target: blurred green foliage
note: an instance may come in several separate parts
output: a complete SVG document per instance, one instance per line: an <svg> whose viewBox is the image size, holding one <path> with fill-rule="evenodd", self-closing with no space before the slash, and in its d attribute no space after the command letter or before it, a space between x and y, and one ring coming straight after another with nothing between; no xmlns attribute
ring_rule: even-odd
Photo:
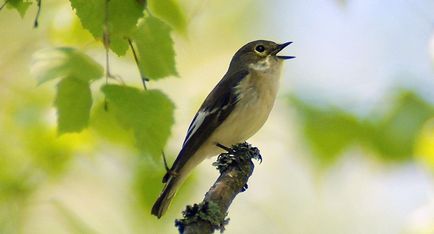
<svg viewBox="0 0 434 234"><path fill-rule="evenodd" d="M25 17L24 16L30 5L32 5L32 1L30 0L8 0L7 4L8 4L7 6L15 9L18 11L21 17Z"/></svg>
<svg viewBox="0 0 434 234"><path fill-rule="evenodd" d="M314 153L319 156L318 159L323 163L329 163L335 161L338 156L342 153L345 148L353 143L358 139L363 128L357 118L351 114L334 107L330 108L322 108L311 105L302 101L296 97L291 97L291 103L296 109L300 116L300 120L302 123L303 132L308 140Z"/></svg>
<svg viewBox="0 0 434 234"><path fill-rule="evenodd" d="M65 41L79 48L60 47L56 48L42 49L34 54L31 72L36 78L38 84L48 85L51 80L57 80L56 92L54 98L46 95L37 96L44 87L38 87L39 92L22 90L26 95L4 96L2 110L10 115L0 116L0 123L5 125L0 134L0 222L0 233L18 233L25 216L28 199L46 182L64 174L77 154L94 155L100 148L106 148L106 139L123 147L137 164L130 169L133 177L131 185L141 205L137 210L149 209L149 203L153 201L161 188L161 179L164 169L162 165L156 166L155 161L159 161L174 122L174 105L166 95L158 90L141 90L125 85L112 85L98 81L104 74L104 68L94 59L87 55L90 34L94 41L109 42L109 48L119 56L131 57L128 39L132 41L138 52L138 68L143 77L151 79L158 79L177 74L172 36L172 27L181 32L186 31L186 22L182 11L177 2L173 0L162 4L156 1L149 3L151 9L147 9L144 1L99 0L95 1L70 0L72 9L78 17L74 16L70 25L71 31L62 31L66 25L60 22L56 32L49 32L59 41ZM94 233L82 219L60 202L53 202L71 231L83 233ZM14 8L23 16L33 1L8 0L6 6ZM57 113L57 132L63 135L56 134L47 108L50 102L54 103ZM84 33L84 28L91 33ZM10 131L15 135L7 135ZM104 41L105 35L109 39ZM75 36L79 39L70 39Z"/></svg>
<svg viewBox="0 0 434 234"><path fill-rule="evenodd" d="M58 133L78 132L87 127L89 119L90 111L92 104L92 99L90 85L91 81L102 77L103 73L102 67L86 55L72 48L57 48L39 51L34 57L33 72L36 74L39 84L57 78L62 78L57 87L57 94L54 103L58 111Z"/></svg>
<svg viewBox="0 0 434 234"><path fill-rule="evenodd" d="M377 122L372 122L372 132L369 137L372 141L372 147L378 151L380 155L382 155L387 158L400 160L401 159L407 159L413 155L416 140L418 135L422 128L423 124L427 122L428 119L434 116L434 107L415 94L411 92L402 91L398 96L393 104L392 108Z"/></svg>
<svg viewBox="0 0 434 234"><path fill-rule="evenodd" d="M426 123L425 123L423 128L417 139L416 146L416 150L415 155L418 161L419 161L429 169L434 172L434 117L433 117Z"/></svg>
<svg viewBox="0 0 434 234"><path fill-rule="evenodd" d="M41 96L38 92L30 91L25 92L18 92L14 95L1 93L2 113L8 113L0 116L0 121L2 128L0 136L0 233L16 233L22 225L23 219L26 215L29 198L39 187L48 180L54 180L64 174L78 148L70 143L71 138L67 137L58 137L55 130L50 125L46 118L46 110L44 107L49 100L47 96Z"/></svg>
<svg viewBox="0 0 434 234"><path fill-rule="evenodd" d="M33 59L32 72L36 77L39 85L52 79L68 77L85 82L93 81L102 77L103 75L103 68L91 58L85 54L73 48L61 47L62 48L44 49L34 54Z"/></svg>
<svg viewBox="0 0 434 234"><path fill-rule="evenodd" d="M69 229L72 233L89 234L95 234L99 233L94 230L79 217L79 215L75 214L72 210L68 209L62 202L58 201L54 200L56 201L52 201L53 206L55 207L60 214L61 217L63 217L64 222L68 227L68 231Z"/></svg>
<svg viewBox="0 0 434 234"><path fill-rule="evenodd" d="M162 177L164 173L162 165L156 165L147 159L145 158L139 158L135 163L133 179L133 187L139 196L137 196L139 204L147 210L150 210L154 202L154 199L158 196L161 191L161 185Z"/></svg>
<svg viewBox="0 0 434 234"><path fill-rule="evenodd" d="M151 16L144 16L143 12L145 5L133 0L126 3L119 1L107 1L103 0L90 2L72 0L71 4L85 28L89 30L96 39L100 40L103 36L104 28L108 27L109 42L112 50L119 55L124 55L128 48L128 39L132 39L138 50L138 67L143 77L154 79L161 78L176 74L174 49L170 33L170 27L160 20ZM41 50L34 55L34 60L32 69L38 80L39 84L57 78L62 78L57 87L57 92L55 103L58 115L58 133L78 132L87 128L91 112L92 100L91 82L103 76L103 69L97 62L79 50L72 48L63 47L59 48ZM161 152L170 134L170 130L173 123L173 111L174 107L170 100L161 92L151 91L142 93L134 88L115 86L104 86L103 91L116 114L116 119L123 128L133 129L136 145L144 153L157 157ZM101 124L97 124L100 130L104 129ZM106 13L106 3L108 8Z"/></svg>
<svg viewBox="0 0 434 234"><path fill-rule="evenodd" d="M301 129L317 160L322 165L330 165L342 156L344 151L350 147L356 145L361 146L368 150L375 152L378 157L389 161L404 161L410 159L413 155L417 138L423 126L428 120L434 116L434 107L416 94L410 91L401 90L397 95L390 107L385 110L379 110L366 118L361 118L351 113L336 107L320 107L310 104L295 96L290 97L291 104L296 110L300 118L301 125Z"/></svg>
<svg viewBox="0 0 434 234"><path fill-rule="evenodd" d="M148 0L148 6L149 8L155 15L163 20L177 30L181 32L185 32L187 25L187 23L184 15L177 1L173 0L167 0L163 1L159 0Z"/></svg>

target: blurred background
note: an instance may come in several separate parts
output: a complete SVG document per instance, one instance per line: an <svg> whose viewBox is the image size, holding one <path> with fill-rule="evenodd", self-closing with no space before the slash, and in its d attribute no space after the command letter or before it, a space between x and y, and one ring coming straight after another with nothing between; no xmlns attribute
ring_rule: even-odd
<svg viewBox="0 0 434 234"><path fill-rule="evenodd" d="M235 51L250 40L263 39L279 42L294 41L282 54L298 57L285 63L279 96L268 122L249 142L261 150L264 162L256 167L246 192L238 195L229 211L230 222L226 227L226 233L298 233L302 234L391 233L434 234L434 1L319 0L225 1L202 0L180 1L179 5L187 24L186 33L173 32L179 76L149 83L149 87L163 90L176 104L175 121L169 142L165 149L169 162L173 162L180 148L190 122L201 102L224 74ZM105 116L102 106L103 98L96 86L93 113L89 128L79 133L58 136L56 132L56 113L53 104L56 83L38 85L31 71L32 55L38 50L58 46L73 46L81 49L104 65L104 47L82 28L68 1L45 0L43 4L39 28L32 29L36 7L34 3L22 18L16 10L5 8L0 11L0 155L0 233L177 233L174 222L186 205L200 201L218 175L210 160L204 161L178 193L168 213L160 221L150 215L150 208L162 188L161 179L165 171L161 161L139 156L130 132L113 126L113 121ZM131 55L120 58L112 54L111 70L128 84L141 88L138 72Z"/></svg>

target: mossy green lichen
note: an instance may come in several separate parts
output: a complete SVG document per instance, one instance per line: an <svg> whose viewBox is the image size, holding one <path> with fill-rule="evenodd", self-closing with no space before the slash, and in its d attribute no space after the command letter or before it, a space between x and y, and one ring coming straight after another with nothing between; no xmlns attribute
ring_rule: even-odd
<svg viewBox="0 0 434 234"><path fill-rule="evenodd" d="M186 210L182 212L184 218L175 220L175 225L178 229L180 233L184 233L184 227L189 224L197 222L201 220L209 222L214 230L219 230L223 233L224 227L230 220L225 218L227 214L222 214L219 209L218 205L213 202L207 202L202 202L198 204L194 204L193 206L187 205Z"/></svg>

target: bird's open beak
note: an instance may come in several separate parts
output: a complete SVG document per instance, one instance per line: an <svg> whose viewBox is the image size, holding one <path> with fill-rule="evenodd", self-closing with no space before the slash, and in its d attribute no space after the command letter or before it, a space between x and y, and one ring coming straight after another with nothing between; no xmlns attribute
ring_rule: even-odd
<svg viewBox="0 0 434 234"><path fill-rule="evenodd" d="M289 45L293 43L291 42L287 42L282 44L277 45L277 46L273 52L272 51L272 55L274 55L278 58L281 59L286 60L295 58L295 56L285 56L277 55L278 51L279 52Z"/></svg>

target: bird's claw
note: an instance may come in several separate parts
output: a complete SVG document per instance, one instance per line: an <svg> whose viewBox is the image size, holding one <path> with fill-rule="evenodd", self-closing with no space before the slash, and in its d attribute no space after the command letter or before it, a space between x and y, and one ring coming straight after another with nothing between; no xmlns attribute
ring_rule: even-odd
<svg viewBox="0 0 434 234"><path fill-rule="evenodd" d="M248 188L248 184L246 183L242 188L240 192L243 192L247 190Z"/></svg>
<svg viewBox="0 0 434 234"><path fill-rule="evenodd" d="M258 149L258 148L252 146L246 142L240 144L234 145L230 148L218 143L215 145L227 151L226 153L223 153L218 156L217 161L213 163L213 167L215 165L220 172L221 173L225 171L232 165L240 165L242 160L246 160L255 159L262 163L262 158Z"/></svg>

